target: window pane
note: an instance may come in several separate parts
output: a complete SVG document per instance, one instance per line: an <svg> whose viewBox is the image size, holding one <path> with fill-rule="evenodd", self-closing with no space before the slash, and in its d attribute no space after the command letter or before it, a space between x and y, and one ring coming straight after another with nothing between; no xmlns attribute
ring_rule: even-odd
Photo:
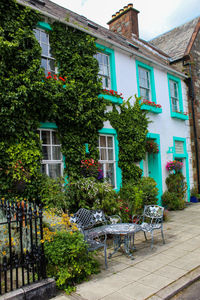
<svg viewBox="0 0 200 300"><path fill-rule="evenodd" d="M107 160L106 149L100 149L100 160Z"/></svg>
<svg viewBox="0 0 200 300"><path fill-rule="evenodd" d="M44 56L48 56L48 52L50 52L48 50L49 48L47 44L41 44L42 52L43 57Z"/></svg>
<svg viewBox="0 0 200 300"><path fill-rule="evenodd" d="M45 174L47 174L46 166L47 165L43 164L41 166L41 172Z"/></svg>
<svg viewBox="0 0 200 300"><path fill-rule="evenodd" d="M108 178L108 181L114 186L115 186L114 175L114 164L112 163L107 163L106 166L106 178Z"/></svg>
<svg viewBox="0 0 200 300"><path fill-rule="evenodd" d="M48 44L49 40L49 36L46 32L42 31L40 31L40 34L41 42L44 43Z"/></svg>
<svg viewBox="0 0 200 300"><path fill-rule="evenodd" d="M53 155L52 160L61 160L61 153L60 148L62 147L58 146L52 146L52 157Z"/></svg>
<svg viewBox="0 0 200 300"><path fill-rule="evenodd" d="M48 59L48 70L55 71L55 61L54 60Z"/></svg>
<svg viewBox="0 0 200 300"><path fill-rule="evenodd" d="M178 154L184 154L184 142L182 141L175 141L175 152Z"/></svg>
<svg viewBox="0 0 200 300"><path fill-rule="evenodd" d="M114 159L113 154L113 149L108 149L108 160L113 160Z"/></svg>
<svg viewBox="0 0 200 300"><path fill-rule="evenodd" d="M55 131L53 131L52 134L52 144L55 145L60 145L60 142Z"/></svg>
<svg viewBox="0 0 200 300"><path fill-rule="evenodd" d="M37 40L40 41L40 33L38 29L34 29L34 34Z"/></svg>
<svg viewBox="0 0 200 300"><path fill-rule="evenodd" d="M50 164L48 165L49 171L49 177L54 178L60 177L61 175L61 164Z"/></svg>
<svg viewBox="0 0 200 300"><path fill-rule="evenodd" d="M100 147L106 147L106 136L100 136Z"/></svg>
<svg viewBox="0 0 200 300"><path fill-rule="evenodd" d="M51 147L49 146L42 146L42 148L43 160L51 160Z"/></svg>
<svg viewBox="0 0 200 300"><path fill-rule="evenodd" d="M50 131L42 131L42 135L41 136L42 140L42 144L50 144Z"/></svg>
<svg viewBox="0 0 200 300"><path fill-rule="evenodd" d="M107 141L108 147L113 147L113 138L111 137L107 137Z"/></svg>

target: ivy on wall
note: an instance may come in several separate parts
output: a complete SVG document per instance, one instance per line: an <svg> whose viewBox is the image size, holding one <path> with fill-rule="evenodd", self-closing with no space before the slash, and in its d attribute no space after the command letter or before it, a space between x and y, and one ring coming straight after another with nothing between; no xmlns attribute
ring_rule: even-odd
<svg viewBox="0 0 200 300"><path fill-rule="evenodd" d="M141 106L139 102L139 98L135 97L135 101L134 105L130 105L130 99L123 102L123 103L118 110L113 104L113 111L108 113L108 117L112 126L116 129L119 145L119 166L122 171L122 182L123 184L129 180L136 181L140 178L142 174L142 170L135 164L145 158L146 148L146 139L148 123L148 119L146 116L146 112L140 109Z"/></svg>
<svg viewBox="0 0 200 300"><path fill-rule="evenodd" d="M98 78L98 64L94 56L96 48L94 39L88 35L56 23L52 25L51 42L53 54L56 59L59 69L59 75L67 77L64 87L62 81L46 78L43 70L40 66L41 62L41 48L32 31L42 19L39 13L19 5L13 0L2 0L0 4L0 119L1 150L0 159L0 178L1 194L13 190L17 180L24 180L24 174L17 171L15 167L18 161L22 161L22 166L31 177L31 185L34 186L34 179L40 171L40 155L38 155L38 148L41 152L39 138L36 132L40 122L50 121L56 123L58 127L58 132L62 145L62 151L66 158L66 169L69 176L77 177L80 173L80 162L85 156L85 148L84 143L88 143L92 158L98 158L97 144L98 138L98 130L103 127L105 104L104 99L97 99L101 89L101 84ZM15 145L24 145L23 154L26 160L19 159L17 154ZM28 146L33 148L33 153L28 150ZM10 171L10 166L14 166L14 171ZM9 148L9 157L6 153Z"/></svg>

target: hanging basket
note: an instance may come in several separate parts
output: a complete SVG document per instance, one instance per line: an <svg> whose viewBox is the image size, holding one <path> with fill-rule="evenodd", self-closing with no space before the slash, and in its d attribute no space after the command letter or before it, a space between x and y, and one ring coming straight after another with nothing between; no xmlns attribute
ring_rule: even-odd
<svg viewBox="0 0 200 300"><path fill-rule="evenodd" d="M158 144L154 141L152 140L147 140L149 141L146 141L146 152L156 154L159 152L159 148Z"/></svg>

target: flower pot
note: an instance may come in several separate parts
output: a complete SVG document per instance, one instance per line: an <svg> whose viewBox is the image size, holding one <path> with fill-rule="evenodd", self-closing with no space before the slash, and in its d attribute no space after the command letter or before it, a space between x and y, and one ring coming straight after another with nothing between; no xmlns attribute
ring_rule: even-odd
<svg viewBox="0 0 200 300"><path fill-rule="evenodd" d="M194 196L191 196L190 198L190 202L195 203L200 202L197 200L199 199Z"/></svg>

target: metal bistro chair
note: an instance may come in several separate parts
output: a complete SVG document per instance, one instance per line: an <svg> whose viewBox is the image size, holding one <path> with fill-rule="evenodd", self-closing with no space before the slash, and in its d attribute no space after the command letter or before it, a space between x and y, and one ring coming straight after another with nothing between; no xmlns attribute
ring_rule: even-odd
<svg viewBox="0 0 200 300"><path fill-rule="evenodd" d="M70 219L71 222L76 223L79 229L83 234L85 240L88 245L88 250L89 252L94 251L100 248L104 248L105 266L107 269L107 243L106 245L107 236L103 231L103 226L101 226L93 227L99 224L107 224L107 220L105 215L104 215L103 211L98 210L94 211L85 209L86 208L80 208Z"/></svg>
<svg viewBox="0 0 200 300"><path fill-rule="evenodd" d="M145 239L147 240L146 232L147 234L147 232L151 233L151 250L153 247L153 238L154 230L161 230L162 240L163 238L163 244L165 244L164 236L163 231L163 217L164 207L163 207L156 205L146 205L144 208L143 214L140 216L133 216L133 221L136 217L136 223L139 223L141 227L141 229L144 233Z"/></svg>

